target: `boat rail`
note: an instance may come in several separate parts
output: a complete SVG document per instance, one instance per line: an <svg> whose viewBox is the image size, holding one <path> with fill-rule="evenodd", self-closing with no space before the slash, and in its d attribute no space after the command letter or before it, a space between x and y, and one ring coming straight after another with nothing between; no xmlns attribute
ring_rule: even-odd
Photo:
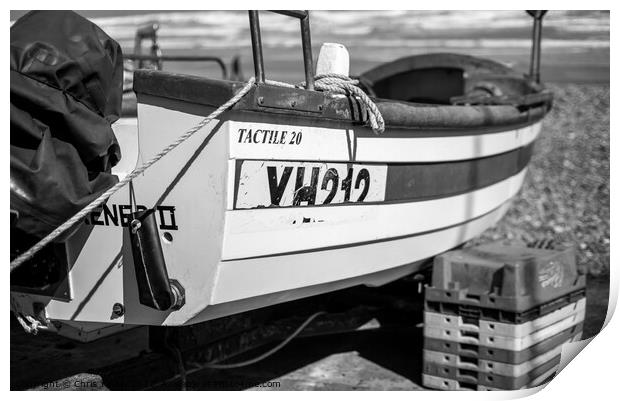
<svg viewBox="0 0 620 401"><path fill-rule="evenodd" d="M306 83L306 89L310 90L314 90L314 79L309 18L309 12L306 10L271 10L272 12L283 15L299 19L300 23L305 74ZM540 59L542 32L542 20L547 11L545 10L527 10L527 12L533 19L532 46L529 73L528 78L537 84L540 83ZM259 14L258 10L250 10L249 15L252 47L255 75L257 83L261 83L265 82L265 73L262 46L260 27Z"/></svg>
<svg viewBox="0 0 620 401"><path fill-rule="evenodd" d="M310 90L314 90L314 76L310 29L309 22L309 14L307 10L271 10L272 12L283 15L296 18L300 20L300 24L303 56L305 75L306 89ZM255 75L257 83L265 83L265 75L260 26L258 10L250 10L249 15L251 36L253 59L254 63Z"/></svg>
<svg viewBox="0 0 620 401"><path fill-rule="evenodd" d="M532 47L529 74L529 78L536 83L540 83L540 54L541 50L542 28L542 20L547 11L545 10L527 10L527 13L534 19L532 35Z"/></svg>
<svg viewBox="0 0 620 401"><path fill-rule="evenodd" d="M144 61L155 62L158 70L162 70L163 61L192 62L214 62L221 68L223 79L232 79L225 63L221 58L213 56L196 56L192 55L164 56L157 41L157 32L160 26L156 23L150 23L138 29L135 37L134 48L134 53L123 55L127 59L138 61L138 68L142 68ZM314 90L314 72L309 17L309 12L305 10L270 10L271 12L300 20L300 26L306 86L307 90ZM547 11L543 10L526 10L533 20L532 45L528 78L536 84L540 84L540 60L542 32L542 20ZM256 82L260 84L265 82L265 73L259 15L259 10L249 10L249 17L253 59ZM150 54L142 54L142 42L149 39L152 41Z"/></svg>

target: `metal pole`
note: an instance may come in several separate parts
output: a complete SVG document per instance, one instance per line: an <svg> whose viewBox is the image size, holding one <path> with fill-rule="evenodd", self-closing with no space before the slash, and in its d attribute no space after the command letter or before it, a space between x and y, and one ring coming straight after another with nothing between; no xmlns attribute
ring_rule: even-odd
<svg viewBox="0 0 620 401"><path fill-rule="evenodd" d="M160 26L156 23L151 23L143 26L138 29L135 36L134 45L134 52L137 56L142 54L142 44L143 40L147 39L151 39L155 47L157 40L157 32ZM143 61L145 60L138 60L138 68L142 68L144 64Z"/></svg>
<svg viewBox="0 0 620 401"><path fill-rule="evenodd" d="M307 17L309 11L305 10L268 10L275 13L283 15L300 19Z"/></svg>
<svg viewBox="0 0 620 401"><path fill-rule="evenodd" d="M259 83L264 83L265 79L261 38L260 29L259 16L257 10L250 10L249 13L252 48L256 82Z"/></svg>
<svg viewBox="0 0 620 401"><path fill-rule="evenodd" d="M540 84L540 56L541 50L542 28L542 20L546 12L541 10L527 10L528 14L533 17L534 21L532 35L532 46L529 75L531 79Z"/></svg>
<svg viewBox="0 0 620 401"><path fill-rule="evenodd" d="M312 52L309 19L309 15L308 11L296 10L274 10L273 12L287 16L297 18L300 20L301 33L305 75L306 89L310 90L314 90L314 74ZM257 82L264 82L264 71L262 49L260 35L260 27L258 17L258 11L249 11L252 38L252 42L255 70Z"/></svg>
<svg viewBox="0 0 620 401"><path fill-rule="evenodd" d="M314 76L313 63L311 41L310 29L309 22L309 15L307 10L304 17L300 19L302 42L302 47L304 63L306 85L306 89L310 90L314 90Z"/></svg>
<svg viewBox="0 0 620 401"><path fill-rule="evenodd" d="M223 79L227 79L228 75L227 67L222 59L218 57L208 56L170 56L160 55L162 56L151 55L133 54L123 54L123 58L127 59L141 61L155 61L159 63L164 61L183 62L214 62L218 64L222 71Z"/></svg>

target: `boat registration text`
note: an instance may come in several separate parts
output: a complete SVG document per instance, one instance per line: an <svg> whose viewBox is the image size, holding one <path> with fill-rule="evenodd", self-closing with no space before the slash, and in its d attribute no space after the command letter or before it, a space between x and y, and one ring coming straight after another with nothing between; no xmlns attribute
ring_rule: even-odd
<svg viewBox="0 0 620 401"><path fill-rule="evenodd" d="M288 162L280 161L265 161L248 160L236 162L238 175L236 190L235 209L243 209L278 206L301 206L384 201L385 196L387 165L368 165L348 163Z"/></svg>

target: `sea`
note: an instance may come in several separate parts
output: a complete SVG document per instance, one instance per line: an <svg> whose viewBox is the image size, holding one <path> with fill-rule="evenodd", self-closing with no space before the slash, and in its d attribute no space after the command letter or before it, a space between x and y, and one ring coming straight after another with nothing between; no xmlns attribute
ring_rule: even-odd
<svg viewBox="0 0 620 401"><path fill-rule="evenodd" d="M344 44L350 53L351 75L357 75L380 64L411 55L432 52L462 53L497 60L525 73L528 69L531 46L532 21L525 11L424 11L402 10L376 11L331 11L311 10L310 15L313 51L315 59L322 43L332 42ZM247 11L76 11L94 22L121 44L124 52L132 53L136 28L156 21L159 26L159 43L165 55L205 55L221 57L228 65L234 56L240 56L243 74L248 77L253 71L248 15ZM610 47L610 15L608 11L551 11L544 17L541 68L543 80L547 82L609 83ZM294 83L303 79L303 68L299 22L292 18L268 12L260 12L260 21L267 78ZM203 62L168 62L163 69L194 75L218 77L220 72L216 64ZM11 11L12 23L26 11Z"/></svg>

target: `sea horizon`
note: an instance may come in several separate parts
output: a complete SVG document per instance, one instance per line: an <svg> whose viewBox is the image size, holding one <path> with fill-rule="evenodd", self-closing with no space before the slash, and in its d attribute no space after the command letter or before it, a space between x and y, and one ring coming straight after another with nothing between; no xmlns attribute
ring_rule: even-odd
<svg viewBox="0 0 620 401"><path fill-rule="evenodd" d="M310 14L313 50L315 58L323 42L335 42L343 44L348 48L351 58L351 74L355 75L382 63L413 54L440 52L464 53L497 60L525 73L528 67L531 44L531 18L523 11L328 11L312 10ZM246 77L252 72L251 49L247 11L102 11L77 11L99 26L122 46L124 53L133 52L134 38L137 27L153 22L159 23L159 43L165 55L191 54L220 56L226 63L239 54ZM542 74L551 82L609 82L609 11L550 11L544 19L542 49ZM260 18L267 73L274 79L293 82L303 79L299 25L294 19L262 11ZM217 66L200 63L167 63L167 69L190 74L217 74ZM11 21L15 20L26 12L11 11Z"/></svg>

